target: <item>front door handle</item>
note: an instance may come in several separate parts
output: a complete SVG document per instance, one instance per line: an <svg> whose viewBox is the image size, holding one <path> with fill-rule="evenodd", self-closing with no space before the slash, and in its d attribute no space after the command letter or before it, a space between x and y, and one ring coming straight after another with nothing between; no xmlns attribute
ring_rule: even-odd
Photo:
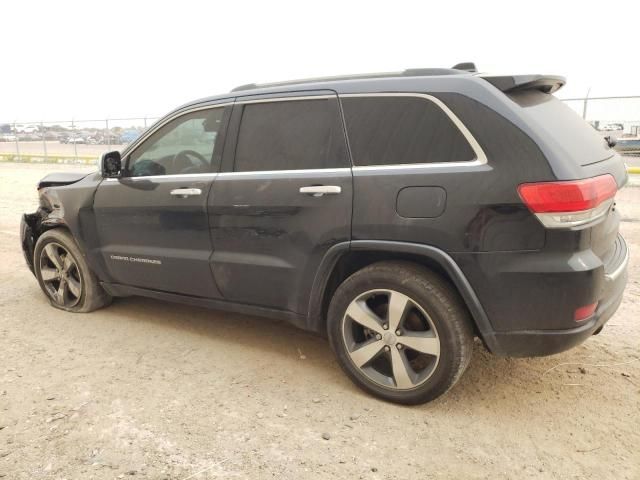
<svg viewBox="0 0 640 480"><path fill-rule="evenodd" d="M316 185L312 186L301 187L299 190L300 193L314 196L315 197L320 197L326 194L329 195L333 195L341 193L341 186L323 185Z"/></svg>
<svg viewBox="0 0 640 480"><path fill-rule="evenodd" d="M196 196L201 195L202 191L198 188L176 188L178 189L171 190L170 193L173 197L174 196L181 198L186 198L192 196Z"/></svg>

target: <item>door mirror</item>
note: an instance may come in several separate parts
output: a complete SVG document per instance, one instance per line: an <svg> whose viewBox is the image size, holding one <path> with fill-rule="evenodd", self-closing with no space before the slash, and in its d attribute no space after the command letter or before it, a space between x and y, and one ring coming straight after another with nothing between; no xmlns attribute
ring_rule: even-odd
<svg viewBox="0 0 640 480"><path fill-rule="evenodd" d="M102 176L106 178L112 178L119 177L122 172L122 165L121 156L119 151L111 151L103 154L101 158L100 167Z"/></svg>

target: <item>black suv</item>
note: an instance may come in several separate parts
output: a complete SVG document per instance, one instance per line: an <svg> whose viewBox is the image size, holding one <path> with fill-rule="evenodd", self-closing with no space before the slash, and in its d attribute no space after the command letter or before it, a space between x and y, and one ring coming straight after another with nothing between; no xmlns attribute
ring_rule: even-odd
<svg viewBox="0 0 640 480"><path fill-rule="evenodd" d="M496 355L521 356L547 355L569 349L601 330L620 304L626 282L627 248L620 234L614 196L628 179L624 164L597 132L551 94L565 83L561 76L480 76L461 67L243 86L227 94L191 102L168 114L123 151L103 154L100 172L85 175L53 174L39 182L40 209L23 217L21 237L26 260L53 306L73 312L88 312L107 305L114 296L138 295L287 320L299 327L327 335L341 367L356 384L384 399L410 404L432 400L454 385L470 362L474 335Z"/></svg>

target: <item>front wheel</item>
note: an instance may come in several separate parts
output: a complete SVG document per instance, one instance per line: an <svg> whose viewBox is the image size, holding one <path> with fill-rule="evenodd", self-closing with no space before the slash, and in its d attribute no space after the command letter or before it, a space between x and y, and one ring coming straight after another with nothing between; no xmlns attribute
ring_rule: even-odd
<svg viewBox="0 0 640 480"><path fill-rule="evenodd" d="M53 307L73 312L89 312L107 305L111 302L111 298L100 285L97 278L90 269L73 238L67 231L60 229L53 229L45 232L39 237L34 250L34 271L41 288Z"/></svg>
<svg viewBox="0 0 640 480"><path fill-rule="evenodd" d="M473 331L468 313L455 289L435 273L421 266L407 262L381 262L369 266L353 274L338 287L331 302L328 314L328 334L331 345L343 370L361 388L383 399L404 404L417 404L427 402L443 394L456 383L470 362L473 342Z"/></svg>

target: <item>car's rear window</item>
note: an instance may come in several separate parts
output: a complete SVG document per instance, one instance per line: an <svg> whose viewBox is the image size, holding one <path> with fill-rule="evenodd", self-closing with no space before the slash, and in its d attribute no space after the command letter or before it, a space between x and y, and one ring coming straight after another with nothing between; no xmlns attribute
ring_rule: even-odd
<svg viewBox="0 0 640 480"><path fill-rule="evenodd" d="M367 166L471 161L475 159L475 154L465 137L444 111L432 101L421 97L387 96L342 97L342 102L347 132L354 163L357 166Z"/></svg>
<svg viewBox="0 0 640 480"><path fill-rule="evenodd" d="M535 90L510 93L508 96L525 110L527 117L527 121L532 122L532 127L549 139L555 140L555 147L563 151L563 158L579 165L586 165L599 162L613 155L602 135L578 115L574 110L552 95Z"/></svg>

